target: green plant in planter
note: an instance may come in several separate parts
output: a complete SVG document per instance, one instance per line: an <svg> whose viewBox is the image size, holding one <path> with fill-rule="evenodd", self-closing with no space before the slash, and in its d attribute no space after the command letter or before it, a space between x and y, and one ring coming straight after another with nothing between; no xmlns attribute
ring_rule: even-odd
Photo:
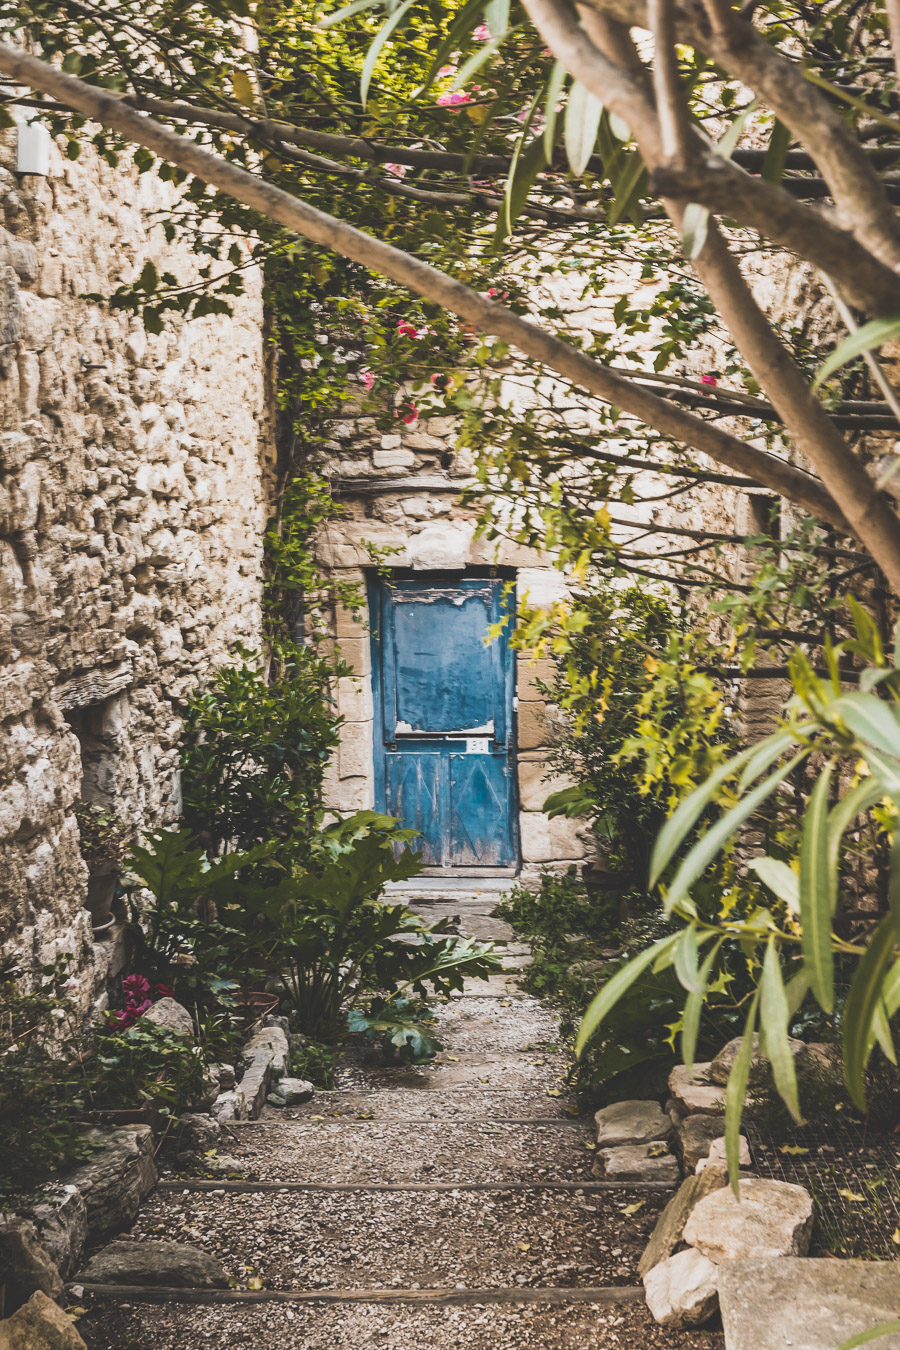
<svg viewBox="0 0 900 1350"><path fill-rule="evenodd" d="M364 1033L369 1040L379 1040L386 1059L404 1064L421 1064L433 1059L441 1048L441 1044L432 1033L433 1018L424 1000L396 997L392 999L374 998L367 1010L351 1009L347 1019L350 1032Z"/></svg>

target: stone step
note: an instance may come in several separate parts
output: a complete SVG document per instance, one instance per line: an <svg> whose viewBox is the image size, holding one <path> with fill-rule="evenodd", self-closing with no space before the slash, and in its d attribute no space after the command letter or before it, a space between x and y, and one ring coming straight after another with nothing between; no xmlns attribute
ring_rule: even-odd
<svg viewBox="0 0 900 1350"><path fill-rule="evenodd" d="M235 1164L222 1173L220 1159L211 1158L208 1175L253 1180L300 1181L310 1183L395 1183L419 1181L477 1182L569 1180L589 1180L594 1153L584 1145L594 1143L589 1123L572 1122L571 1129L553 1124L502 1124L490 1121L421 1122L417 1125L328 1120L269 1124L265 1130L243 1130L232 1140L224 1140L218 1150Z"/></svg>
<svg viewBox="0 0 900 1350"><path fill-rule="evenodd" d="M388 1091L404 1088L413 1088L445 1090L463 1086L493 1089L523 1089L543 1087L558 1078L561 1082L566 1063L563 1056L532 1051L515 1054L510 1051L484 1054L453 1055L452 1047L447 1045L437 1064L396 1068L366 1065L355 1070L352 1066L341 1072L341 1087Z"/></svg>
<svg viewBox="0 0 900 1350"><path fill-rule="evenodd" d="M240 1289L259 1279L267 1289L366 1289L458 1287L474 1288L619 1286L637 1284L637 1263L667 1195L640 1189L602 1191L592 1186L567 1187L563 1183L549 1187L429 1190L342 1190L268 1189L264 1191L158 1189L145 1204L132 1231L132 1238L183 1242L200 1247L217 1257Z"/></svg>

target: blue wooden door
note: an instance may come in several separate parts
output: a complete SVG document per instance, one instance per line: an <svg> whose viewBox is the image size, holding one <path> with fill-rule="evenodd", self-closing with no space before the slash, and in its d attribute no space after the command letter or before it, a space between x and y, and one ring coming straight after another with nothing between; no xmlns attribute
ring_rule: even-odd
<svg viewBox="0 0 900 1350"><path fill-rule="evenodd" d="M373 584L372 604L376 710L376 788L381 808L419 831L427 865L434 867L508 867L515 862L515 832L513 738L513 666L506 633L486 645L489 628L505 615L504 582L496 578L433 578L383 581Z"/></svg>

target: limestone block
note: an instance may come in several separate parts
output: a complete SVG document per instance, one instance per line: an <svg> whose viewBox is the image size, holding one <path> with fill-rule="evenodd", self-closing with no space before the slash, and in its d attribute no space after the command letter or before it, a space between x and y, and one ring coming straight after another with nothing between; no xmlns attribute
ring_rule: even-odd
<svg viewBox="0 0 900 1350"><path fill-rule="evenodd" d="M368 618L365 608L359 613L352 611L340 603L335 606L335 633L339 641L343 639L355 639L359 640L367 636L364 626Z"/></svg>
<svg viewBox="0 0 900 1350"><path fill-rule="evenodd" d="M150 1022L160 1027L184 1036L192 1037L194 1033L194 1026L192 1017L188 1010L173 998L166 997L155 1001L143 1016L141 1021Z"/></svg>
<svg viewBox="0 0 900 1350"><path fill-rule="evenodd" d="M711 1082L722 1085L727 1084L728 1078L742 1043L744 1037L736 1037L727 1043L712 1060L707 1071L707 1076ZM808 1049L805 1043L793 1038L788 1038L788 1045L795 1059L802 1058L808 1054ZM759 1037L757 1032L754 1036L754 1045L751 1064L754 1068L760 1064L759 1045Z"/></svg>
<svg viewBox="0 0 900 1350"><path fill-rule="evenodd" d="M722 1136L713 1140L707 1158L701 1158L696 1165L696 1170L702 1173L707 1167L720 1168L727 1166L726 1147L726 1139ZM739 1167L744 1168L749 1167L751 1162L750 1150L746 1137L741 1134L739 1144Z"/></svg>
<svg viewBox="0 0 900 1350"><path fill-rule="evenodd" d="M74 1323L56 1303L41 1292L36 1292L31 1299L10 1317L0 1323L0 1350L87 1350L86 1344L76 1329Z"/></svg>
<svg viewBox="0 0 900 1350"><path fill-rule="evenodd" d="M267 1056L274 1077L281 1077L286 1071L289 1060L289 1047L286 1035L279 1026L264 1026L253 1033L242 1049L242 1060L248 1064L252 1064L259 1055Z"/></svg>
<svg viewBox="0 0 900 1350"><path fill-rule="evenodd" d="M311 1099L314 1094L314 1086L310 1081L293 1078L282 1078L272 1089L268 1094L266 1099L269 1104L279 1107L301 1104Z"/></svg>
<svg viewBox="0 0 900 1350"><path fill-rule="evenodd" d="M517 591L520 601L524 600L530 605L537 607L549 606L558 600L565 599L568 593L568 588L564 575L555 569L545 567L541 568L524 568L519 571L517 578Z"/></svg>
<svg viewBox="0 0 900 1350"><path fill-rule="evenodd" d="M372 720L373 712L371 682L366 679L349 676L337 679L337 700L339 713L349 722L367 722Z"/></svg>
<svg viewBox="0 0 900 1350"><path fill-rule="evenodd" d="M713 1115L696 1113L683 1117L676 1116L675 1126L676 1138L676 1146L682 1157L683 1165L686 1173L694 1172L700 1160L707 1157L713 1141L721 1137L723 1129L723 1118L721 1114Z"/></svg>
<svg viewBox="0 0 900 1350"><path fill-rule="evenodd" d="M642 1277L656 1265L671 1255L682 1240L684 1226L694 1207L706 1194L727 1184L727 1173L722 1169L709 1167L702 1174L687 1176L676 1193L668 1203L659 1218L638 1266L638 1272Z"/></svg>
<svg viewBox="0 0 900 1350"><path fill-rule="evenodd" d="M395 449L377 449L373 451L372 462L376 468L387 469L411 469L415 465L416 457L413 451L403 448ZM384 440L391 440L396 439L391 437L385 437Z"/></svg>
<svg viewBox="0 0 900 1350"><path fill-rule="evenodd" d="M40 351L54 344L55 329L60 325L62 306L58 300L43 297L24 291L18 297L21 310L21 327L20 340L35 350Z"/></svg>
<svg viewBox="0 0 900 1350"><path fill-rule="evenodd" d="M79 1281L89 1284L114 1284L160 1286L171 1288L227 1288L228 1275L218 1259L199 1248L186 1244L162 1240L119 1240L111 1243L93 1256L78 1276Z"/></svg>
<svg viewBox="0 0 900 1350"><path fill-rule="evenodd" d="M338 752L339 775L343 779L367 777L372 770L373 758L371 723L346 723L341 729L341 740Z"/></svg>
<svg viewBox="0 0 900 1350"><path fill-rule="evenodd" d="M695 1249L689 1249L669 1257L655 1266L643 1277L647 1305L656 1322L665 1327L676 1328L700 1326L712 1316L718 1304L717 1285L717 1266Z"/></svg>
<svg viewBox="0 0 900 1350"><path fill-rule="evenodd" d="M554 775L548 771L545 763L541 760L527 760L519 758L517 766L520 804L524 811L541 811L547 798L550 794L572 785L575 781L572 777L565 775Z"/></svg>
<svg viewBox="0 0 900 1350"><path fill-rule="evenodd" d="M517 744L520 750L536 749L547 745L549 740L549 731L546 705L543 701L523 702L519 703L518 718Z"/></svg>
<svg viewBox="0 0 900 1350"><path fill-rule="evenodd" d="M657 1101L637 1100L625 1100L601 1109L595 1113L596 1138L598 1146L607 1148L627 1144L642 1144L666 1138L672 1131L671 1119L664 1114Z"/></svg>
<svg viewBox="0 0 900 1350"><path fill-rule="evenodd" d="M343 638L339 643L339 653L340 659L350 666L356 676L365 677L371 673L371 643L368 633L362 636ZM361 626L356 625L358 633Z"/></svg>
<svg viewBox="0 0 900 1350"><path fill-rule="evenodd" d="M895 1261L873 1262L819 1258L763 1258L729 1262L719 1266L717 1282L727 1350L831 1350L852 1337L896 1319L900 1308L900 1269ZM900 1350L900 1332L893 1332L871 1342L879 1350Z"/></svg>
<svg viewBox="0 0 900 1350"><path fill-rule="evenodd" d="M22 334L22 315L21 298L18 286L18 280L15 270L7 264L0 267L0 346L18 342Z"/></svg>
<svg viewBox="0 0 900 1350"><path fill-rule="evenodd" d="M693 1074L686 1066L680 1065L673 1069L668 1080L669 1090L678 1110L682 1114L723 1115L725 1108L725 1090L720 1085L709 1082L707 1072L710 1067L708 1063L694 1065Z"/></svg>
<svg viewBox="0 0 900 1350"><path fill-rule="evenodd" d="M578 834L578 821L561 818L550 820L543 814L536 812L523 812L520 816L520 830L522 857L525 862L538 863L578 859L583 856L584 850L582 841Z"/></svg>
<svg viewBox="0 0 900 1350"><path fill-rule="evenodd" d="M462 570L467 564L475 526L467 521L437 520L427 525L408 542L409 566L416 570Z"/></svg>
<svg viewBox="0 0 900 1350"><path fill-rule="evenodd" d="M63 1291L63 1283L59 1271L39 1236L34 1224L30 1220L4 1215L0 1228L0 1268L3 1272L8 1306L11 1312L26 1302L37 1289L52 1299L59 1298Z"/></svg>
<svg viewBox="0 0 900 1350"><path fill-rule="evenodd" d="M800 1185L753 1177L739 1180L739 1200L730 1187L719 1189L704 1197L695 1207L684 1228L684 1240L718 1263L753 1257L804 1256L808 1250L813 1220L813 1205L809 1193Z"/></svg>
<svg viewBox="0 0 900 1350"><path fill-rule="evenodd" d="M341 780L337 791L336 800L331 801L338 811L348 812L373 809L374 803L374 784L371 775L364 777Z"/></svg>
<svg viewBox="0 0 900 1350"><path fill-rule="evenodd" d="M516 671L517 693L521 701L540 701L544 698L537 686L538 679L549 685L552 682L556 668L551 660L547 658L533 659L526 655L520 655L517 660Z"/></svg>
<svg viewBox="0 0 900 1350"><path fill-rule="evenodd" d="M598 1150L594 1170L607 1179L624 1183L637 1181L652 1182L667 1186L677 1186L681 1179L681 1172L677 1161L669 1151L664 1141L651 1143L624 1145Z"/></svg>
<svg viewBox="0 0 900 1350"><path fill-rule="evenodd" d="M65 1179L82 1193L87 1211L89 1241L101 1241L131 1224L142 1199L157 1182L157 1173L154 1158L154 1140L149 1126L133 1126L106 1131L97 1129L88 1130L88 1138L96 1151L91 1159Z"/></svg>
<svg viewBox="0 0 900 1350"><path fill-rule="evenodd" d="M63 1278L68 1278L77 1266L87 1237L87 1209L82 1195L73 1184L55 1186L48 1193L48 1198L33 1206L28 1213L37 1227L41 1242Z"/></svg>

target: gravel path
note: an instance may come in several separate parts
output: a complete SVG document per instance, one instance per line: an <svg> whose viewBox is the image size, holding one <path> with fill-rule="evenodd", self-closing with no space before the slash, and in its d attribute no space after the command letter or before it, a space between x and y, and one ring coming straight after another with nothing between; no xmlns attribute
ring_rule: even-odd
<svg viewBox="0 0 900 1350"><path fill-rule="evenodd" d="M635 1291L638 1260L667 1193L598 1189L591 1183L591 1121L581 1118L562 1080L566 1068L553 1014L500 976L488 988L470 987L438 1009L436 1023L444 1048L438 1064L420 1069L386 1069L367 1043L352 1048L334 1090L290 1111L266 1107L259 1122L234 1127L218 1152L227 1155L226 1171L204 1189L169 1176L143 1207L130 1238L185 1241L217 1255L228 1272L238 1301L182 1303L123 1294L85 1294L86 1313L78 1326L91 1350L181 1350L279 1346L279 1350L451 1350L723 1350L720 1332L669 1333L655 1326ZM273 1183L309 1185L311 1189L273 1189Z"/></svg>

